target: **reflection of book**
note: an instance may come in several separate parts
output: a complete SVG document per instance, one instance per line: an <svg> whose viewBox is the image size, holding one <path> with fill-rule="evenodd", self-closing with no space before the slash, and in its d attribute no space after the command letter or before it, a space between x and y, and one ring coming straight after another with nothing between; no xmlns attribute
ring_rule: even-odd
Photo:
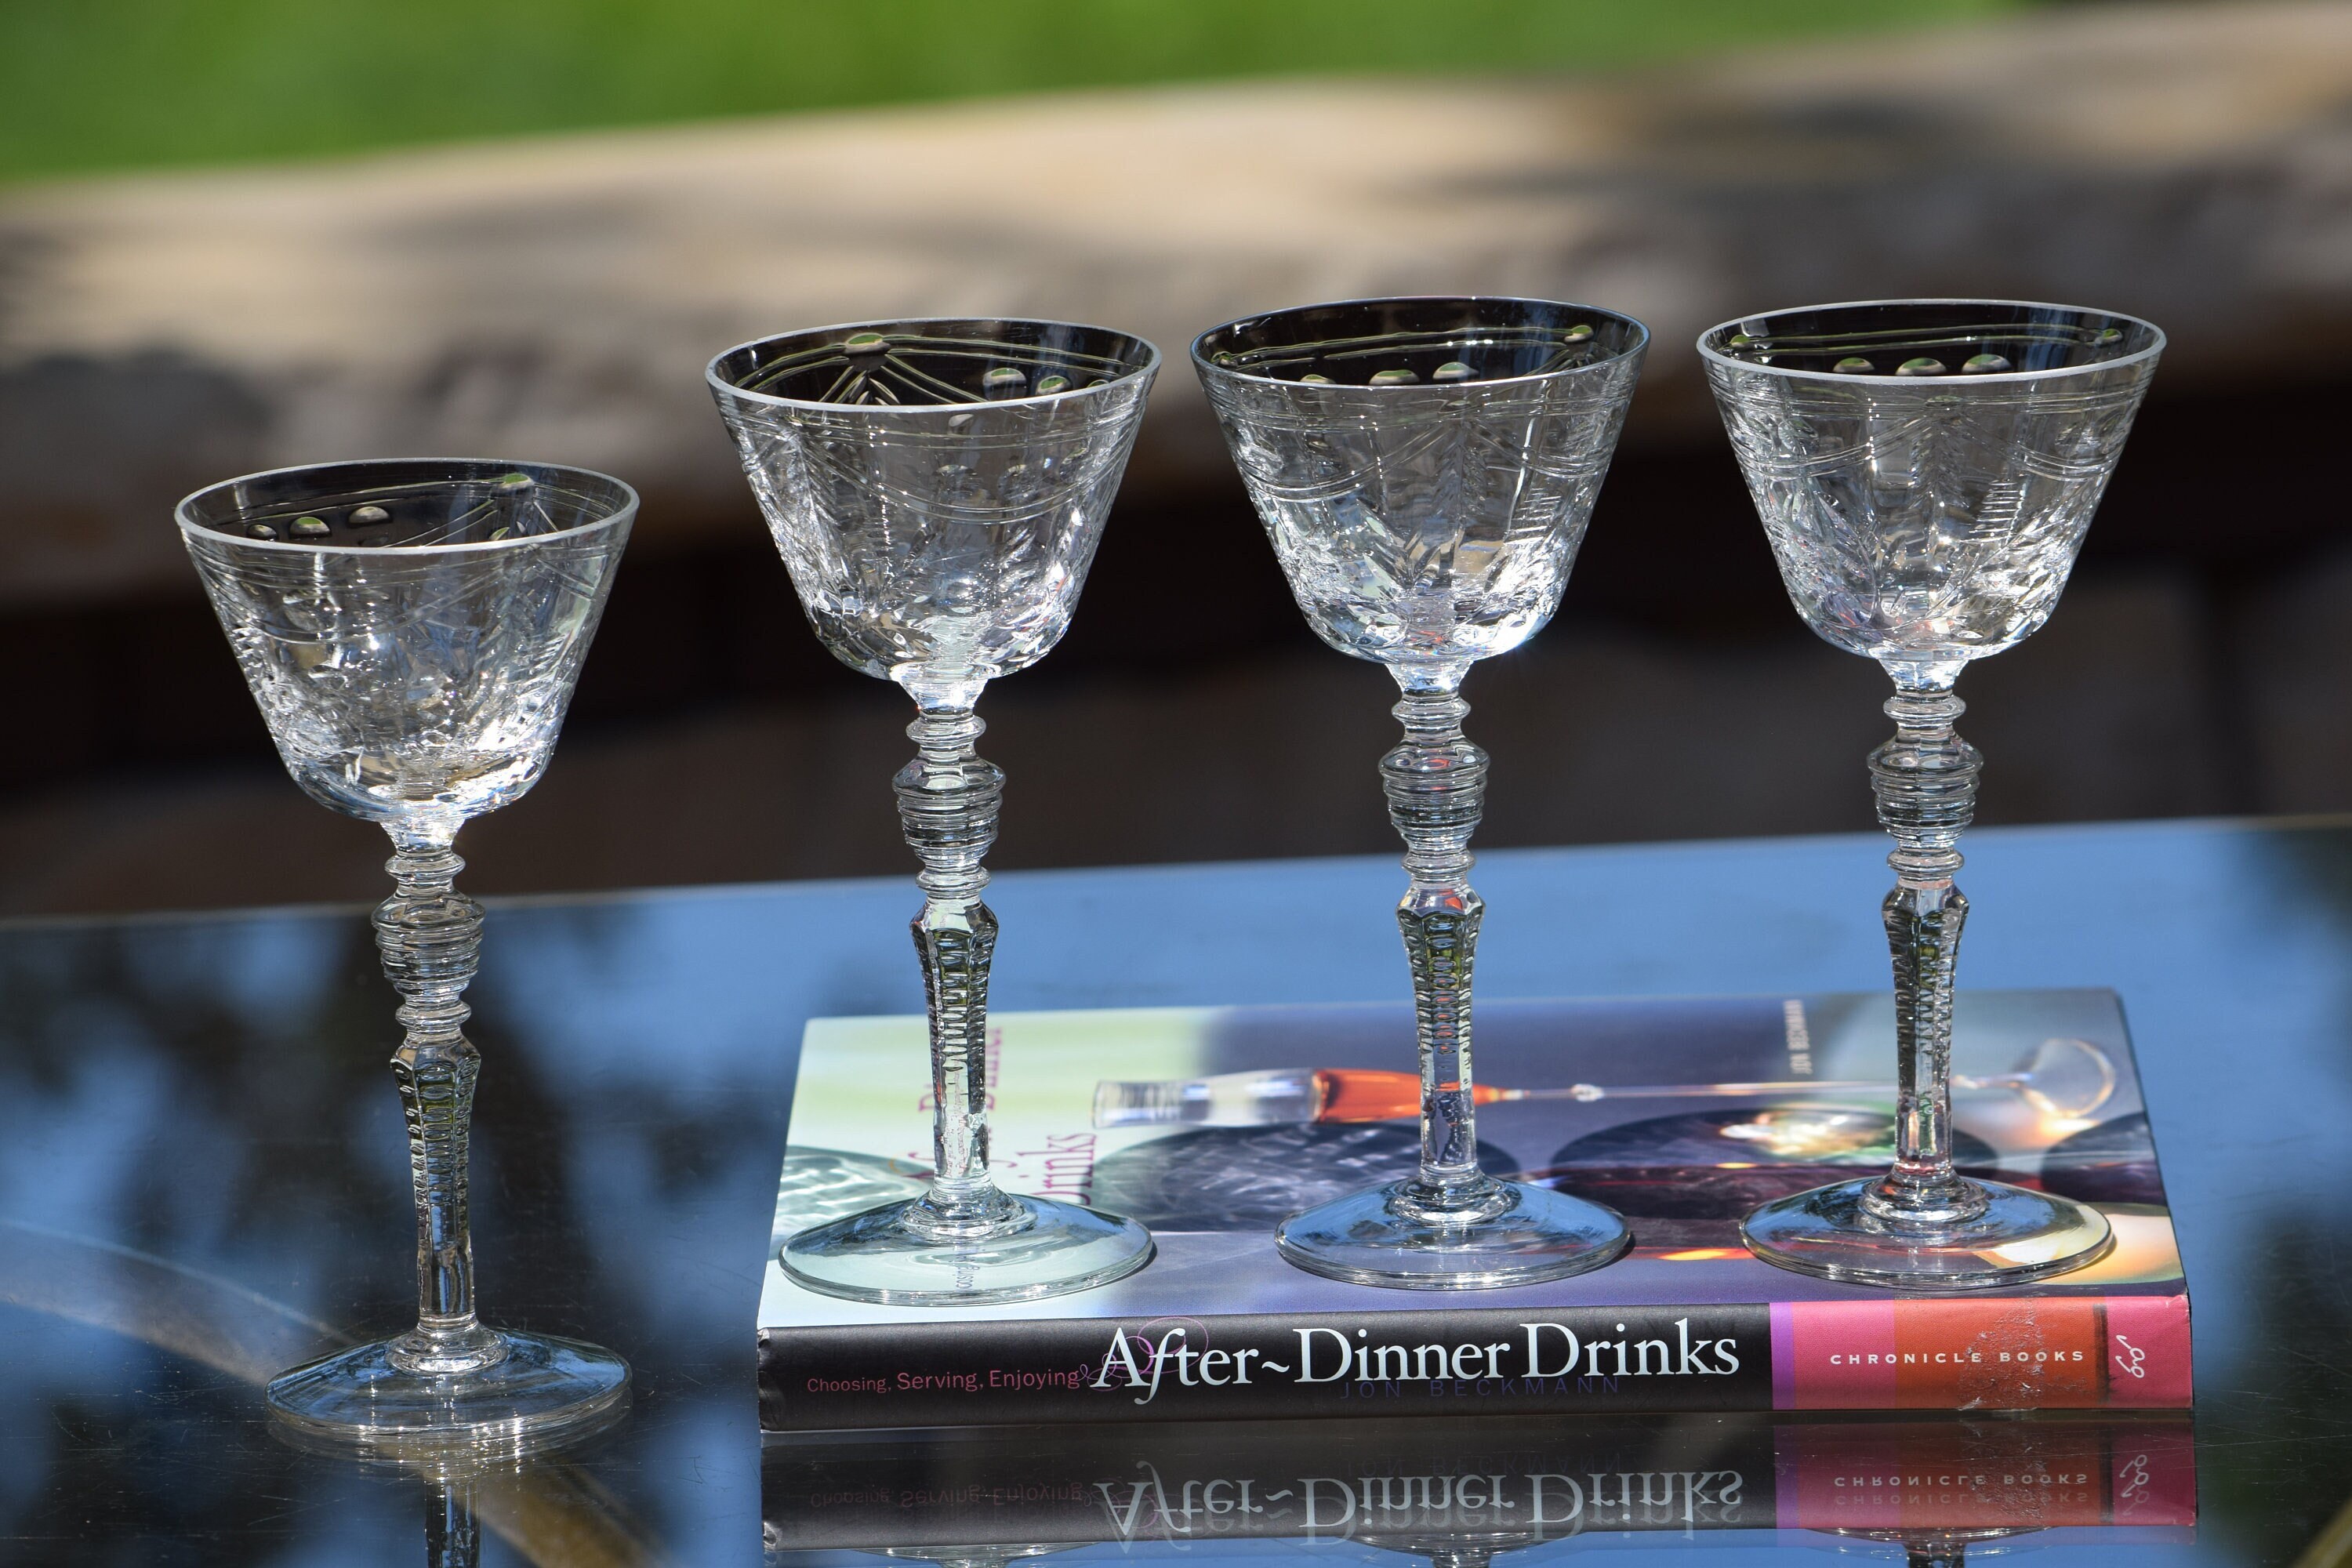
<svg viewBox="0 0 2352 1568"><path fill-rule="evenodd" d="M2185 1415L2143 1414L1987 1420L1774 1416L1515 1417L1471 1422L1379 1420L1309 1427L1281 1422L993 1429L769 1441L762 1457L762 1514L772 1551L1036 1545L1195 1543L1226 1538L1357 1540L1428 1552L1453 1545L1497 1551L1591 1531L1672 1530L2004 1531L2116 1525L2179 1530L2195 1521L2194 1449Z"/></svg>
<svg viewBox="0 0 2352 1568"><path fill-rule="evenodd" d="M1099 1084L1198 1080L1305 1062L1339 1071L1412 1060L1412 1017L1403 1005L999 1015L992 1041L996 1167L1006 1186L1078 1198L1150 1225L1160 1252L1139 1275L1079 1296L982 1310L886 1308L835 1300L796 1289L770 1258L760 1317L762 1426L782 1430L1053 1421L1247 1420L1291 1415L1861 1408L2167 1407L2189 1403L2188 1301L2128 1043L2111 993L1965 993L1958 1005L1955 1068L1990 1081L2057 1038L2077 1043L2114 1068L2115 1084L2088 1116L2013 1091L1974 1092L1956 1104L1961 1165L2099 1205L2116 1226L2117 1250L2094 1268L2021 1289L1927 1300L1810 1279L1759 1263L1738 1245L1738 1218L1758 1202L1885 1163L1892 1152L1891 1001L1881 996L1482 1003L1476 1047L1481 1079L1538 1090L1588 1082L1771 1087L1766 1093L1688 1099L1533 1094L1481 1108L1481 1163L1612 1203L1630 1218L1637 1244L1626 1259L1586 1277L1500 1290L1425 1293L1348 1285L1292 1269L1273 1250L1271 1226L1289 1212L1411 1171L1418 1141L1409 1123L1284 1120L1251 1125L1102 1125ZM926 1047L919 1019L817 1019L808 1026L772 1246L801 1227L919 1190L928 1124ZM1778 1086L1810 1079L1848 1085L1815 1097ZM1869 1077L1887 1085L1877 1100L1849 1086Z"/></svg>

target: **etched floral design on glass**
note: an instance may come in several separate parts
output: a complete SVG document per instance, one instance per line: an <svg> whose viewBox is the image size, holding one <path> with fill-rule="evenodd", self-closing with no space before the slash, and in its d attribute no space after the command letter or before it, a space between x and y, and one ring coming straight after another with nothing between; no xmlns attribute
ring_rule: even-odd
<svg viewBox="0 0 2352 1568"><path fill-rule="evenodd" d="M192 494L177 509L181 533L289 774L319 802L383 826L397 851L388 864L396 889L373 919L406 1037L392 1059L410 1135L419 1285L416 1327L284 1373L267 1391L274 1412L310 1435L386 1447L541 1443L607 1420L627 1394L628 1366L612 1352L573 1340L488 1328L477 1318L469 1226L468 1131L480 1056L462 1032L481 938L483 910L452 885L463 864L452 844L465 820L518 800L544 773L635 511L636 496L618 480L577 469L504 462L388 460L341 463L248 476Z"/></svg>
<svg viewBox="0 0 2352 1568"><path fill-rule="evenodd" d="M927 902L911 925L926 983L935 1109L933 1172L926 1193L800 1232L782 1250L786 1275L807 1289L852 1300L916 1305L976 1305L1071 1293L1119 1279L1150 1262L1153 1244L1143 1226L1068 1203L1003 1191L991 1176L988 1137L987 983L999 925L984 901L982 858L995 837L1003 775L973 749L984 727L973 710L986 682L1040 658L1066 629L1134 439L1160 355L1144 341L1101 329L1034 321L940 320L858 324L786 334L733 348L713 361L707 377L806 613L823 644L852 668L898 683L916 702L916 757L894 780L899 811Z"/></svg>
<svg viewBox="0 0 2352 1568"><path fill-rule="evenodd" d="M1367 1284L1430 1289L1485 1288L1568 1276L1609 1263L1631 1242L1613 1211L1569 1194L1498 1180L1478 1168L1472 1065L1472 972L1485 906L1467 880L1488 767L1486 754L1465 737L1460 685L1474 662L1518 647L1554 614L1619 435L1648 337L1640 322L1591 307L1503 299L1401 299L1307 307L1235 321L1201 335L1192 360L1298 604L1318 636L1341 652L1385 665L1399 685L1404 742L1380 763L1392 821L1405 842L1409 888L1397 912L1414 985L1420 1049L1422 1154L1417 1175L1294 1215L1276 1232L1283 1256L1310 1272Z"/></svg>
<svg viewBox="0 0 2352 1568"><path fill-rule="evenodd" d="M1897 1160L1885 1175L1831 1185L1762 1206L1745 1221L1746 1240L1759 1258L1802 1272L1896 1288L1968 1289L2023 1283L2091 1264L2114 1246L2107 1218L2084 1204L1956 1173L1952 1165L1950 1043L1956 959L1968 904L1953 882L1963 860L1955 846L1973 814L1981 758L1953 729L1963 709L1953 685L1969 661L2003 651L2037 629L2053 610L2162 349L2163 334L2145 321L2097 310L2008 301L1913 300L1822 306L1747 318L1711 329L1699 343L1713 390L1791 599L1814 631L1840 647L1877 659L1893 679L1895 734L1869 758L1880 820L1897 844L1888 859L1898 879L1882 910L1894 963L1897 1039Z"/></svg>

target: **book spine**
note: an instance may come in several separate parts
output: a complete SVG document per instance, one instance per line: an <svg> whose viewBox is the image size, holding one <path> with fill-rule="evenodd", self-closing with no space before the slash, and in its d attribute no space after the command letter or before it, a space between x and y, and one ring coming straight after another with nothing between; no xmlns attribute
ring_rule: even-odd
<svg viewBox="0 0 2352 1568"><path fill-rule="evenodd" d="M1665 1309L1444 1309L1377 1312L911 1323L762 1330L760 1357L762 1427L779 1431L1081 1421L1246 1420L1308 1415L1769 1409L1772 1401L1769 1310L1759 1304Z"/></svg>
<svg viewBox="0 0 2352 1568"><path fill-rule="evenodd" d="M1421 1309L1408 1311L876 1324L761 1331L759 1357L761 1426L774 1432L1051 1423L1352 1416L1815 1409L2171 1407L2189 1404L2186 1300L2174 1298L1912 1300L1623 1308Z"/></svg>

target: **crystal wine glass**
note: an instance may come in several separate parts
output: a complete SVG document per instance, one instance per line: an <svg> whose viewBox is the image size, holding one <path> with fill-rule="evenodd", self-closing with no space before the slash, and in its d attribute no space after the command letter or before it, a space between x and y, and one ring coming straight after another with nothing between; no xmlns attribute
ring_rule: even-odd
<svg viewBox="0 0 2352 1568"><path fill-rule="evenodd" d="M1648 338L1639 321L1589 307L1507 299L1394 299L1306 307L1232 322L1200 336L1192 358L1297 602L1319 637L1342 652L1385 665L1400 688L1404 742L1380 763L1393 823L1405 842L1409 888L1397 911L1416 994L1423 1149L1417 1175L1293 1215L1276 1232L1282 1256L1309 1272L1366 1284L1429 1289L1483 1288L1563 1277L1602 1266L1624 1251L1631 1236L1613 1211L1559 1191L1496 1180L1478 1168L1471 1053L1473 958L1485 906L1466 879L1487 771L1487 755L1464 737L1459 687L1473 662L1519 647L1555 612L1622 426Z"/></svg>
<svg viewBox="0 0 2352 1568"><path fill-rule="evenodd" d="M626 1397L628 1366L610 1352L569 1339L491 1329L477 1320L468 1212L468 1132L479 1055L460 1030L470 1011L461 997L477 967L484 911L452 885L463 863L451 846L464 821L521 797L544 771L638 504L628 486L596 473L543 465L423 459L339 463L247 476L195 492L178 506L180 531L288 770L306 794L338 811L382 824L397 850L388 865L396 890L373 916L386 974L399 993L405 1038L392 1060L410 1134L420 1310L415 1329L295 1368L270 1383L268 1403L281 1417L316 1435L382 1447L541 1441L597 1422Z"/></svg>
<svg viewBox="0 0 2352 1568"><path fill-rule="evenodd" d="M1001 1191L989 1173L986 993L998 922L983 902L983 855L994 838L1003 775L973 752L983 727L973 710L985 683L1044 656L1066 628L1133 442L1160 354L1148 342L1102 329L1030 320L929 320L839 326L777 336L735 347L713 360L707 377L804 608L823 644L854 669L898 683L915 700L917 758L897 775L894 790L927 902L911 925L926 979L935 1110L933 1176L925 1194L800 1232L784 1245L781 1261L789 1277L812 1290L858 1300L946 1307L1027 1300L1090 1289L1143 1268L1154 1247L1142 1226L1073 1205Z"/></svg>
<svg viewBox="0 0 2352 1568"><path fill-rule="evenodd" d="M1958 1289L2018 1284L2084 1267L2112 1248L2110 1226L2095 1208L2049 1194L1957 1175L1952 1165L1949 1068L1955 962L1968 904L1952 881L1963 860L1955 847L1973 811L1981 759L1953 730L1963 706L1952 688L1968 661L2005 650L2039 627L2053 609L2164 343L2157 328L2130 317L2066 307L2000 301L1914 300L1831 305L1750 317L1709 330L1698 343L1711 384L1792 602L1820 637L1883 664L1896 689L1885 707L1896 733L1869 758L1879 817L1897 846L1888 859L1898 879L1882 910L1894 960L1897 1040L1897 1159L1889 1173L1815 1189L1759 1208L1743 1225L1750 1249L1774 1264L1828 1278L1896 1287Z"/></svg>

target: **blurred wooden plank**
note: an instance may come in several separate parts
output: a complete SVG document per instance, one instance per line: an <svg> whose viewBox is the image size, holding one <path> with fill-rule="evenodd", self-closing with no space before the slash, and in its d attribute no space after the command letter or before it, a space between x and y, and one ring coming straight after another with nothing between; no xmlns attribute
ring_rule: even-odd
<svg viewBox="0 0 2352 1568"><path fill-rule="evenodd" d="M1129 482L1179 492L1225 462L1183 354L1194 331L1255 308L1377 292L1487 289L1586 299L1635 312L1658 331L1632 441L1716 439L1689 342L1703 326L1741 310L1836 298L1963 292L2072 300L2151 315L2175 335L2159 388L2342 378L2352 323L2352 5L2066 8L1967 30L1815 46L1596 79L1256 83L820 116L434 151L328 163L26 189L0 198L0 605L190 587L165 512L179 491L235 470L393 451L509 452L609 468L646 490L646 546L741 524L745 493L698 378L712 352L763 331L889 314L1033 313L1110 322L1152 336L1171 357Z"/></svg>

